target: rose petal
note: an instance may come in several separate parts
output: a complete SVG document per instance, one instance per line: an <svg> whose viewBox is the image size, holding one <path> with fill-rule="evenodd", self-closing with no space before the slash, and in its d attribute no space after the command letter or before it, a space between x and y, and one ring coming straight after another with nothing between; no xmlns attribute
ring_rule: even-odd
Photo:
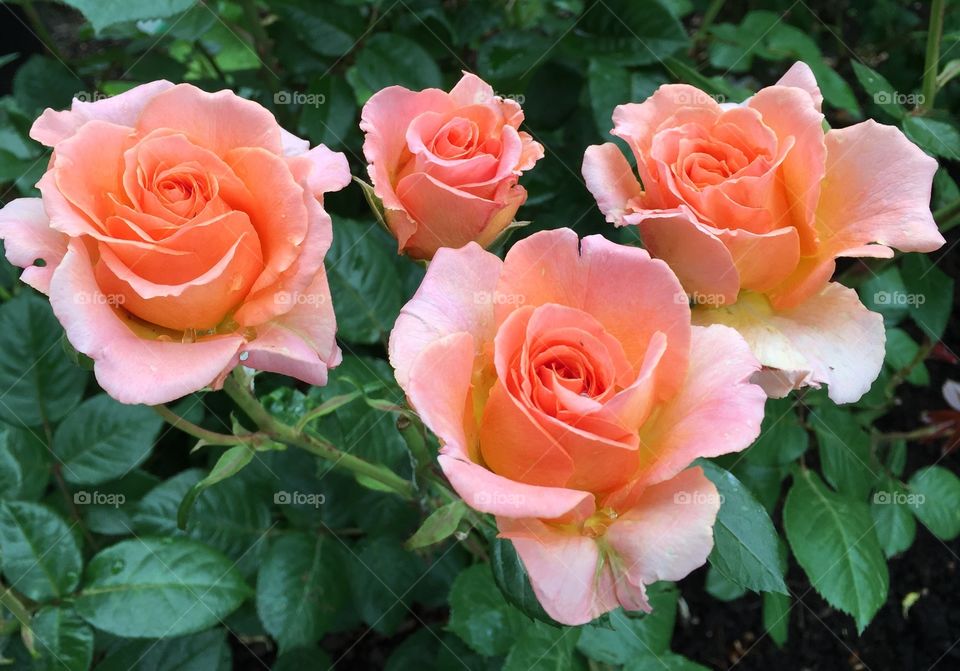
<svg viewBox="0 0 960 671"><path fill-rule="evenodd" d="M47 108L34 123L30 131L31 138L51 148L72 136L84 124L95 119L118 125L131 127L135 125L144 106L156 95L173 87L171 82L160 80L140 85L119 94L90 102L74 99L69 111L55 111Z"/></svg>
<svg viewBox="0 0 960 671"><path fill-rule="evenodd" d="M192 343L168 342L138 337L112 308L97 285L87 249L80 240L71 240L66 254L54 273L50 286L50 302L72 345L79 351L91 357L95 363L94 370L98 383L114 398L124 403L166 403L210 385L230 367L244 339L238 335L211 337Z"/></svg>
<svg viewBox="0 0 960 671"><path fill-rule="evenodd" d="M813 101L817 110L820 111L823 101L823 97L813 73L809 66L801 60L792 65L776 84L778 86L787 86L800 88L806 91Z"/></svg>
<svg viewBox="0 0 960 671"><path fill-rule="evenodd" d="M10 202L0 210L0 237L3 241L6 258L12 264L24 269L21 275L21 280L43 293L49 293L49 286L52 275L66 252L67 240L64 235L50 227L49 221L40 198L20 198ZM37 260L43 260L44 266L35 265Z"/></svg>
<svg viewBox="0 0 960 671"><path fill-rule="evenodd" d="M582 173L587 187L596 200L601 211L605 216L607 222L622 226L626 223L622 217L632 209L631 200L639 203L643 196L643 190L632 168L617 146L613 142L588 147L583 156Z"/></svg>
<svg viewBox="0 0 960 671"><path fill-rule="evenodd" d="M865 309L855 291L832 281L817 294L797 307L786 311L774 311L763 297L755 294L743 294L737 304L713 310L694 310L694 323L720 323L733 327L744 337L761 364L767 367L783 371L796 386L829 384L828 396L837 403L854 402L867 392L879 373L883 361L885 338L882 316Z"/></svg>

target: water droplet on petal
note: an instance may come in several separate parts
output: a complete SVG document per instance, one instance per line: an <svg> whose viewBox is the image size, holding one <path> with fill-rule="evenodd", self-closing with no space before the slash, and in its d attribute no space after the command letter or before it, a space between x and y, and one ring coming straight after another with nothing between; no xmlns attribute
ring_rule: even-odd
<svg viewBox="0 0 960 671"><path fill-rule="evenodd" d="M249 351L245 351L240 353L239 358L240 361L246 361L249 357Z"/></svg>

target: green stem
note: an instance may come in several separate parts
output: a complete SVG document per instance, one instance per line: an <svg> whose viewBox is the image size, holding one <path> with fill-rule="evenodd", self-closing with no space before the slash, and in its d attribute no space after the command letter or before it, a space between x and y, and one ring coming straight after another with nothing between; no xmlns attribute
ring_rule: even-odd
<svg viewBox="0 0 960 671"><path fill-rule="evenodd" d="M375 480L408 501L415 497L414 485L384 466L371 463L338 449L327 440L298 432L295 428L279 421L268 412L256 398L243 377L245 375L239 367L224 383L224 390L238 406L255 422L262 432L274 440L293 447L297 447L332 462L335 467Z"/></svg>
<svg viewBox="0 0 960 671"><path fill-rule="evenodd" d="M725 3L725 0L712 0L705 13L699 27L694 36L693 40L695 45L701 41L705 37L708 30L712 26L713 22Z"/></svg>
<svg viewBox="0 0 960 671"><path fill-rule="evenodd" d="M960 200L939 209L934 213L934 218L941 232L947 232L956 226L960 221Z"/></svg>
<svg viewBox="0 0 960 671"><path fill-rule="evenodd" d="M883 433L878 436L878 440L885 442L892 442L898 440L914 441L937 436L943 430L943 426L935 424L921 427L907 432L897 432Z"/></svg>
<svg viewBox="0 0 960 671"><path fill-rule="evenodd" d="M33 652L34 648L33 641L33 635L30 625L30 614L28 610L11 589L0 583L0 604L7 609L20 624L21 632L21 636L25 645L29 651Z"/></svg>
<svg viewBox="0 0 960 671"><path fill-rule="evenodd" d="M32 29L45 48L61 62L65 62L63 55L60 51L51 35L37 12L32 0L21 0L21 5Z"/></svg>
<svg viewBox="0 0 960 671"><path fill-rule="evenodd" d="M937 89L936 80L939 68L940 52L940 45L943 27L945 4L944 0L933 0L930 12L930 19L928 32L922 88L923 100L920 106L921 110L928 111L933 109Z"/></svg>
<svg viewBox="0 0 960 671"><path fill-rule="evenodd" d="M241 435L234 435L224 434L208 430L193 423L178 415L165 405L156 405L150 407L172 426L211 445L235 445L243 443L256 443L258 438L257 434Z"/></svg>

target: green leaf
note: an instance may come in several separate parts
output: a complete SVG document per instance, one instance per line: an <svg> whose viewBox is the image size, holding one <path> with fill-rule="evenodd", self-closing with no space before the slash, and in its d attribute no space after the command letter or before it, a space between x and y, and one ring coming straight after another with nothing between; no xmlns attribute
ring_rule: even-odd
<svg viewBox="0 0 960 671"><path fill-rule="evenodd" d="M627 664L631 659L665 652L669 647L675 624L676 610L679 594L674 583L661 582L647 586L647 595L653 609L651 613L626 613L620 608L609 613L609 626L593 623L583 626L577 649L589 658L602 663L616 665Z"/></svg>
<svg viewBox="0 0 960 671"><path fill-rule="evenodd" d="M764 628L778 647L782 648L788 639L789 627L789 614L791 607L791 596L771 592L763 593L763 609L762 614Z"/></svg>
<svg viewBox="0 0 960 671"><path fill-rule="evenodd" d="M628 0L594 0L585 8L581 18L570 32L567 39L578 51L593 56L602 56L623 65L644 65L658 62L686 48L689 44L689 39L681 23L660 0L650 0L641 3Z"/></svg>
<svg viewBox="0 0 960 671"><path fill-rule="evenodd" d="M587 667L575 654L579 631L575 628L558 629L540 622L533 622L524 629L507 656L502 671L576 671Z"/></svg>
<svg viewBox="0 0 960 671"><path fill-rule="evenodd" d="M431 513L412 537L406 543L407 549L417 549L437 543L451 536L457 529L463 517L468 511L466 504L461 500L456 500L441 507Z"/></svg>
<svg viewBox="0 0 960 671"><path fill-rule="evenodd" d="M146 406L121 404L105 394L100 394L85 401L66 417L57 429L53 441L53 452L61 463L64 478L73 484L94 485L122 477L148 458L163 421L159 416Z"/></svg>
<svg viewBox="0 0 960 671"><path fill-rule="evenodd" d="M901 270L906 288L910 315L913 320L927 336L936 341L943 336L951 314L954 290L954 282L924 254L906 254L903 259Z"/></svg>
<svg viewBox="0 0 960 671"><path fill-rule="evenodd" d="M896 325L908 314L909 308L907 301L907 290L900 272L896 265L892 265L885 268L876 274L872 274L857 290L864 304L869 310L880 313L884 318L884 323L889 326Z"/></svg>
<svg viewBox="0 0 960 671"><path fill-rule="evenodd" d="M486 655L502 655L508 652L518 636L531 622L524 615L504 600L495 583L489 567L485 564L476 564L461 572L454 581L450 596L450 615L448 628L455 633L476 652Z"/></svg>
<svg viewBox="0 0 960 671"><path fill-rule="evenodd" d="M61 518L44 506L26 502L7 502L0 505L0 549L3 571L9 585L32 600L38 601L46 599L62 597L70 593L78 584L82 565L81 555L70 526Z"/></svg>
<svg viewBox="0 0 960 671"><path fill-rule="evenodd" d="M791 399L767 399L760 434L757 439L744 455L750 463L762 466L779 466L791 463L797 459L806 451L809 441L807 433L800 423L794 408L796 403Z"/></svg>
<svg viewBox="0 0 960 671"><path fill-rule="evenodd" d="M195 4L196 0L64 0L65 3L79 10L93 26L98 33L107 27L120 23L149 19L164 18L185 11Z"/></svg>
<svg viewBox="0 0 960 671"><path fill-rule="evenodd" d="M887 565L874 528L874 523L866 503L849 499L830 491L813 471L803 469L798 471L784 507L784 528L793 553L814 587L831 605L853 616L861 634L886 599L889 580Z"/></svg>
<svg viewBox="0 0 960 671"><path fill-rule="evenodd" d="M20 491L12 492L9 498L28 500L39 500L47 488L50 477L50 453L40 436L31 429L19 429L8 426L0 426L1 439L11 456L16 460L20 475Z"/></svg>
<svg viewBox="0 0 960 671"><path fill-rule="evenodd" d="M544 610L534 593L524 566L510 539L494 538L490 547L490 561L493 575L497 585L508 601L529 617L550 624L557 624Z"/></svg>
<svg viewBox="0 0 960 671"><path fill-rule="evenodd" d="M914 365L914 361L920 350L920 346L904 330L897 328L891 328L886 331L886 340L885 363L895 372L905 369L909 366L913 365L905 381L915 385L926 386L930 382L928 370L922 361Z"/></svg>
<svg viewBox="0 0 960 671"><path fill-rule="evenodd" d="M383 536L365 542L347 558L348 575L355 608L366 623L382 634L392 634L409 615L410 591L424 575L427 568L417 556L405 551L397 541Z"/></svg>
<svg viewBox="0 0 960 671"><path fill-rule="evenodd" d="M667 651L655 656L648 654L646 656L634 659L624 666L624 671L709 671L706 667L675 653Z"/></svg>
<svg viewBox="0 0 960 671"><path fill-rule="evenodd" d="M913 474L908 483L910 490L916 497L911 503L911 508L916 516L934 535L943 540L952 540L960 534L960 478L950 471L940 466L931 466L922 469Z"/></svg>
<svg viewBox="0 0 960 671"><path fill-rule="evenodd" d="M706 475L716 486L722 501L714 528L714 547L709 557L710 563L730 581L756 592L765 591L788 593L783 578L785 565L779 554L779 538L766 511L736 477L712 463L704 461L700 463Z"/></svg>
<svg viewBox="0 0 960 671"><path fill-rule="evenodd" d="M714 566L710 566L706 576L705 587L706 592L718 600L726 602L733 601L742 597L746 594L747 590L742 586L728 579L718 570Z"/></svg>
<svg viewBox="0 0 960 671"><path fill-rule="evenodd" d="M345 597L340 559L336 540L321 535L311 536L304 533L296 532L277 538L267 553L259 573L256 589L257 612L265 628L277 641L282 651L310 645L317 642L334 624Z"/></svg>
<svg viewBox="0 0 960 671"><path fill-rule="evenodd" d="M938 90L943 88L950 81L958 75L960 75L960 59L952 59L945 64L936 78L936 85Z"/></svg>
<svg viewBox="0 0 960 671"><path fill-rule="evenodd" d="M3 432L0 436L0 500L18 498L22 484L22 473L20 465L12 453L8 445L9 436L7 427L3 427Z"/></svg>
<svg viewBox="0 0 960 671"><path fill-rule="evenodd" d="M402 305L399 277L390 257L389 244L375 225L338 218L335 225L334 241L325 261L331 292L337 298L334 304L340 336L351 342L368 344L377 342L391 330Z"/></svg>
<svg viewBox="0 0 960 671"><path fill-rule="evenodd" d="M377 33L367 40L357 56L354 66L347 70L346 78L354 90L358 103L362 105L376 92L391 85L400 85L413 90L442 87L443 81L439 67L427 51L416 42L399 34L385 33Z"/></svg>
<svg viewBox="0 0 960 671"><path fill-rule="evenodd" d="M870 448L870 436L858 423L851 413L830 403L818 407L811 414L810 421L816 434L824 478L840 493L859 500L865 500L877 479L880 472L878 466L873 463Z"/></svg>
<svg viewBox="0 0 960 671"><path fill-rule="evenodd" d="M178 507L177 516L177 526L181 529L186 529L189 514L198 496L209 487L236 474L251 462L256 452L248 445L243 444L231 447L222 453L208 475L194 485L184 497Z"/></svg>
<svg viewBox="0 0 960 671"><path fill-rule="evenodd" d="M100 552L91 560L85 572L83 587L75 602L79 614L92 625L116 636L166 638L199 631L212 626L237 608L251 593L230 560L218 552L194 540L167 537L162 539L139 538L123 541Z"/></svg>
<svg viewBox="0 0 960 671"><path fill-rule="evenodd" d="M896 119L903 119L906 113L903 107L896 99L899 94L884 76L853 58L851 64L858 80L865 90L871 97L874 103L892 117Z"/></svg>
<svg viewBox="0 0 960 671"><path fill-rule="evenodd" d="M309 0L284 0L271 5L289 27L303 39L303 44L320 55L335 57L340 57L351 51L363 31L364 25L359 12L352 8L341 6L335 3L312 4ZM328 79L339 79L339 77L328 77Z"/></svg>
<svg viewBox="0 0 960 671"><path fill-rule="evenodd" d="M929 154L936 156L953 160L960 160L960 132L954 124L950 122L934 118L908 115L902 122L902 129L909 139Z"/></svg>
<svg viewBox="0 0 960 671"><path fill-rule="evenodd" d="M80 401L88 375L72 363L60 344L62 330L46 301L27 293L23 293L0 306L0 391L0 420L16 426L38 426L59 421Z"/></svg>
<svg viewBox="0 0 960 671"><path fill-rule="evenodd" d="M916 531L916 524L913 514L907 504L917 494L910 494L900 485L889 479L883 490L875 492L870 507L870 511L876 526L877 537L885 555L889 558L905 551L913 544Z"/></svg>
<svg viewBox="0 0 960 671"><path fill-rule="evenodd" d="M229 671L233 666L231 660L232 655L224 628L221 627L195 634L173 638L154 640L138 640L126 641L111 650L97 666L95 671L130 671L135 668L141 671Z"/></svg>
<svg viewBox="0 0 960 671"><path fill-rule="evenodd" d="M341 77L327 76L319 79L311 86L308 93L315 95L315 104L305 104L301 111L300 124L306 136L315 144L323 144L334 149L346 146L346 138L354 126L358 110L348 84Z"/></svg>
<svg viewBox="0 0 960 671"><path fill-rule="evenodd" d="M30 624L35 640L36 649L41 657L34 662L34 671L85 671L91 667L94 647L94 632L70 607L44 607L34 615Z"/></svg>

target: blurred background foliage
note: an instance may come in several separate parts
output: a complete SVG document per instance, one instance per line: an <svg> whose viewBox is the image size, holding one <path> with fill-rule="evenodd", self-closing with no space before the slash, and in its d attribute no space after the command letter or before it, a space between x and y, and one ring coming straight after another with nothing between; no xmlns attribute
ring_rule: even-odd
<svg viewBox="0 0 960 671"><path fill-rule="evenodd" d="M336 668L441 669L578 669L813 668L954 668L960 661L958 591L960 500L956 448L960 416L941 395L942 384L957 373L954 291L960 191L957 187L960 5L944 1L939 53L929 54L931 3L900 0L327 0L67 0L63 3L18 0L0 6L0 203L33 194L50 152L28 138L29 127L43 109L99 99L151 80L187 81L211 91L227 87L270 108L288 130L347 154L354 175L365 176L358 119L363 102L385 85L450 88L462 70L473 71L524 106L526 129L546 148L546 158L522 178L530 197L517 218L533 222L519 233L565 226L635 244L635 233L606 226L579 174L584 147L609 139L611 110L620 103L643 100L664 82L688 82L732 103L775 81L798 59L810 64L824 93L827 122L837 128L869 118L897 126L940 163L932 205L948 245L935 255L847 262L839 273L888 324L885 369L869 394L853 407L836 408L820 391L768 405L764 435L743 460L729 461L725 493L766 523L752 542L775 558L790 596L763 589L725 564L722 543L708 566L681 583L654 588L655 615L639 619L619 612L583 629L560 629L530 618L529 587L510 547L456 519L465 538L411 552L403 545L438 501L418 509L334 472L304 453L273 451L200 494L185 530L176 528L177 507L220 456L210 448L192 454L192 441L100 395L91 376L74 367L49 308L16 281L14 268L0 262L0 383L17 414L1 412L0 544L6 580L26 579L18 601L0 605L0 653L13 668L183 669ZM421 280L423 268L396 255L394 241L375 227L359 186L327 197L336 233L327 264L346 360L323 390L271 375L260 378L271 412L293 422L326 402L351 400L310 428L338 445L411 476L414 466L395 419L402 396L384 359L384 341L399 310ZM122 603L101 599L97 587L126 572L147 537L164 538L171 562L211 553L230 564L231 587L194 613L186 596L121 594ZM865 528L869 546L839 582L811 584L809 559L786 559L788 550L841 538ZM189 396L177 407L187 418L216 430L231 427L230 405L219 393ZM840 520L836 529L803 530L804 502L818 493ZM876 492L925 493L936 505L876 504ZM120 505L77 502L90 491L123 496ZM182 573L207 590L205 569L185 560ZM895 293L925 296L920 305L884 301ZM324 497L323 503L283 500L291 492ZM787 483L800 459L813 474ZM867 569L883 582L857 588ZM858 635L872 613L868 601L881 608L872 625ZM20 637L18 619L29 623L32 640ZM99 447L85 461L76 454L92 443ZM37 566L56 577L44 583ZM146 614L130 621L131 606Z"/></svg>

